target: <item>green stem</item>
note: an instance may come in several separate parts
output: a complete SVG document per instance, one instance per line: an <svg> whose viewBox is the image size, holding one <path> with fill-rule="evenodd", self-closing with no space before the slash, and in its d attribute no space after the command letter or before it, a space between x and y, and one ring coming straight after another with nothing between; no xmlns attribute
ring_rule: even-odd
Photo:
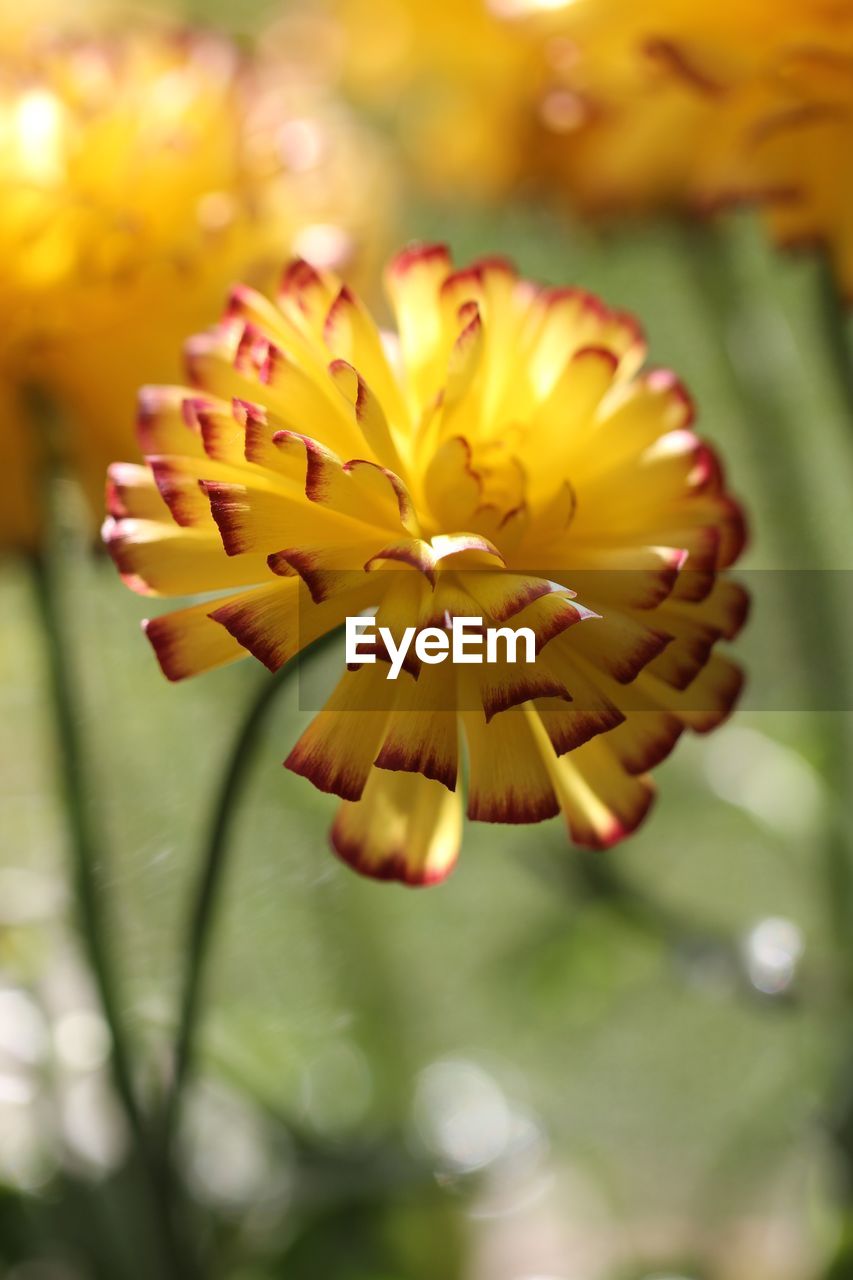
<svg viewBox="0 0 853 1280"><path fill-rule="evenodd" d="M812 592L808 608L794 608L791 615L815 707L837 706L839 710L814 716L822 747L822 772L831 804L822 837L827 914L834 940L835 961L842 1014L841 1039L851 1039L850 1012L853 999L853 839L850 834L848 809L849 779L853 771L853 742L847 708L851 707L845 616L829 587ZM816 567L826 562L826 549L802 482L810 444L801 422L792 414L782 391L771 399L741 374L723 340L718 345L729 375L747 411L758 421L774 419L777 425L776 485L785 492L790 517L791 556L810 560ZM843 1240L825 1274L827 1280L853 1280L853 1233L850 1214L853 1203L853 1089L851 1085L853 1043L847 1043L845 1063L831 1101L829 1121L840 1163L840 1198L845 1211ZM853 370L847 336L847 320L826 259L818 265L818 302L823 321L824 337L840 395L845 405L853 444ZM728 321L728 309L738 286L728 247L722 236L711 234L691 256L691 265L704 298L711 303L715 331ZM838 465L849 465L850 447L839 456Z"/></svg>
<svg viewBox="0 0 853 1280"><path fill-rule="evenodd" d="M134 1149L157 1231L155 1245L166 1275L178 1280L190 1280L195 1273L184 1257L176 1235L171 1206L166 1196L162 1171L153 1148L133 1081L132 1058L125 1032L118 991L110 961L107 924L97 870L107 865L104 847L91 804L91 791L79 726L80 718L74 697L74 679L68 658L68 644L62 623L57 575L48 553L35 554L31 561L34 592L46 648L47 669L58 751L58 766L67 825L74 894L80 933L111 1040L110 1066L114 1085L131 1132Z"/></svg>
<svg viewBox="0 0 853 1280"><path fill-rule="evenodd" d="M80 934L111 1041L109 1062L114 1086L130 1130L135 1165L141 1180L153 1230L150 1236L161 1274L174 1280L194 1280L196 1273L179 1240L161 1167L135 1087L131 1053L120 1006L120 997L110 957L107 918L99 874L109 861L96 810L75 691L77 683L62 602L64 570L62 539L55 527L54 477L61 472L58 423L53 405L36 392L28 398L42 456L44 546L30 557L33 592L45 647L48 686L56 740L58 773L66 819L73 889Z"/></svg>
<svg viewBox="0 0 853 1280"><path fill-rule="evenodd" d="M130 1053L126 1041L115 982L110 965L103 908L95 869L106 865L101 838L91 811L89 787L79 729L79 718L72 693L73 679L67 663L67 642L63 639L57 581L47 554L35 554L31 562L33 587L45 643L50 690L58 748L60 780L68 826L74 888L81 933L112 1042L112 1063L114 1082L132 1131L137 1138L143 1133L144 1125L133 1082Z"/></svg>
<svg viewBox="0 0 853 1280"><path fill-rule="evenodd" d="M844 851L844 865L842 869L840 851L835 876L830 878L828 889L839 898L833 913L835 933L848 958L846 969L848 1006L853 999L853 875L845 837L849 816L847 812L850 772L848 767L853 757L850 716L832 717L836 750L830 763L833 773L833 794L838 797L836 816L837 838ZM846 1210L842 1224L841 1240L826 1272L826 1280L853 1280L853 1031L849 1007L845 1011L848 1042L839 1073L831 1124L840 1163L839 1183ZM837 287L828 254L819 257L817 269L818 299L823 320L823 332L846 412L847 426L853 442L853 358L851 354L849 316ZM843 700L844 708L850 705L849 700Z"/></svg>
<svg viewBox="0 0 853 1280"><path fill-rule="evenodd" d="M289 664L261 684L240 725L227 760L224 776L217 789L217 799L205 845L204 855L189 918L185 951L186 963L174 1050L172 1076L163 1112L163 1139L167 1151L176 1134L182 1097L195 1063L195 1044L205 977L216 915L224 881L229 843L240 797L244 789L264 722L272 707L276 694L283 686L294 664Z"/></svg>
<svg viewBox="0 0 853 1280"><path fill-rule="evenodd" d="M835 367L837 376L836 381L845 401L850 430L853 432L853 353L851 349L849 313L844 299L838 290L833 265L828 254L824 252L817 255L816 264L818 298L823 321L823 332L829 353Z"/></svg>
<svg viewBox="0 0 853 1280"><path fill-rule="evenodd" d="M822 771L831 803L822 842L825 873L827 912L835 941L837 968L847 995L853 994L853 855L846 817L847 779L853 771L853 753L844 709L851 705L843 613L827 585L810 593L808 607L792 609L790 616L814 708L839 707L839 712L815 712L814 718L822 749ZM783 390L769 397L765 388L752 382L736 364L725 336L735 300L746 282L739 280L726 234L709 227L704 233L688 228L688 266L699 294L705 302L725 376L733 386L750 422L775 422L777 430L774 458L774 492L784 491L790 517L786 523L788 542L783 551L795 563L810 562L818 571L828 556L801 480L811 446L799 418L793 415ZM853 382L849 378L850 364L846 358L836 366L853 414ZM825 303L831 296L835 319L841 317L834 288L824 275L821 279L821 297ZM843 352L843 335L836 333L833 345L838 362ZM829 329L836 324L831 312L827 319ZM759 467L758 483L765 472Z"/></svg>

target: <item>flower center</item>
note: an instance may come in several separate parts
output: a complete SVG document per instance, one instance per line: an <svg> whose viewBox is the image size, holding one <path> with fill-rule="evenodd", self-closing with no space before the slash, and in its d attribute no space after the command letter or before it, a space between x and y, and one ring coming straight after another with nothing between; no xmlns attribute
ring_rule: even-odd
<svg viewBox="0 0 853 1280"><path fill-rule="evenodd" d="M423 481L422 521L427 535L453 534L464 531L480 534L500 546L508 527L525 509L526 493L526 476L518 447L521 431L520 427L509 426L497 436L473 442L462 436L453 437L439 445L426 469Z"/></svg>

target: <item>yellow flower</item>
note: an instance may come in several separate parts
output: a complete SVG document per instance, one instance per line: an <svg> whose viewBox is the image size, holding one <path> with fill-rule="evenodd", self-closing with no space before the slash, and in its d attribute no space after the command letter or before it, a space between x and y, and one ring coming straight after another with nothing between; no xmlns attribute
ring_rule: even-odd
<svg viewBox="0 0 853 1280"><path fill-rule="evenodd" d="M235 277L266 284L283 256L296 250L339 265L373 247L389 200L383 160L342 109L289 67L244 59L224 38L158 29L107 38L40 43L0 65L0 302L5 317L0 343L0 382L11 397L24 382L38 382L69 411L76 427L65 442L73 465L98 506L104 468L117 452L133 447L121 424L131 420L135 389L146 375L173 380L180 372L175 355L182 336L202 324ZM25 484L33 482L28 428L19 414L3 415L0 458ZM18 513L0 514L0 543L33 541L38 527L31 493Z"/></svg>
<svg viewBox="0 0 853 1280"><path fill-rule="evenodd" d="M286 270L275 301L238 287L218 328L190 342L186 353L193 387L151 387L140 394L139 433L149 466L114 465L104 537L126 583L142 593L206 597L145 624L164 673L174 681L251 653L273 671L313 640L370 609L389 635L368 660L349 670L285 761L289 768L344 799L332 835L337 853L363 873L415 883L432 883L447 874L458 852L463 804L457 790L461 732L468 752L468 817L493 822L533 822L563 812L574 841L600 848L635 829L652 800L646 771L666 756L685 727L704 732L724 719L738 693L740 672L711 649L738 631L746 597L718 572L737 558L744 526L712 452L692 431L693 407L683 387L668 370L640 371L646 348L636 322L579 290L541 287L520 278L504 260L484 260L457 272L441 246L414 247L400 252L385 275L398 330L381 335L362 303L337 278L296 261ZM418 652L392 683L388 663L408 626L446 632L460 616L531 631L536 658L479 665L430 662Z"/></svg>
<svg viewBox="0 0 853 1280"><path fill-rule="evenodd" d="M825 242L829 246L844 291L853 294L853 227L846 183L847 159L853 137L853 12L847 0L729 0L703 7L686 0L656 0L639 6L631 0L578 0L560 7L550 47L564 55L554 61L551 88L543 100L543 119L548 123L547 102L571 91L586 106L564 128L555 114L549 142L543 142L543 167L559 177L572 199L588 212L644 212L665 206L706 207L734 199L760 201L772 234L782 244Z"/></svg>
<svg viewBox="0 0 853 1280"><path fill-rule="evenodd" d="M540 115L543 126L537 148L541 175L555 181L573 204L591 215L648 213L669 206L683 206L690 198L692 176L717 104L702 62L690 66L680 63L672 41L675 20L680 7L683 21L688 19L688 7L679 0L654 0L648 5L634 5L625 0L579 0L558 10L554 33L543 54L550 65L550 81L543 94ZM583 106L564 115L559 108L566 95ZM713 21L693 6L694 23Z"/></svg>
<svg viewBox="0 0 853 1280"><path fill-rule="evenodd" d="M783 27L756 73L736 79L729 88L709 134L705 157L695 181L700 202L758 201L773 240L782 247L824 247L833 266L838 286L848 301L853 300L853 211L848 161L853 145L853 8L834 0L815 5L799 0L800 24Z"/></svg>
<svg viewBox="0 0 853 1280"><path fill-rule="evenodd" d="M726 0L704 7L691 0L399 0L324 0L280 24L280 42L298 46L300 56L362 103L386 115L417 177L433 194L495 198L513 190L555 189L575 207L590 215L647 214L671 208L696 212L733 200L759 200L778 243L827 243L844 291L853 294L853 220L848 215L845 180L853 114L853 11L848 0Z"/></svg>

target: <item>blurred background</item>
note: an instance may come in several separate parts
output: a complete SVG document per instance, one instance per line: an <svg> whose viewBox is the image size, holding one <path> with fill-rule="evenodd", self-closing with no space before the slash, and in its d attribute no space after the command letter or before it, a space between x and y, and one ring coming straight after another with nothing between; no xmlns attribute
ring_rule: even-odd
<svg viewBox="0 0 853 1280"><path fill-rule="evenodd" d="M853 421L842 245L790 255L780 250L779 210L751 204L709 217L688 162L701 143L706 97L687 98L697 68L628 63L635 10L602 0L483 6L476 0L347 0L138 5L3 2L0 24L0 486L0 1276L18 1280L835 1280L853 1275L853 866L848 735ZM593 856L568 847L558 819L535 827L469 826L458 871L442 886L418 893L361 880L328 853L332 801L278 763L307 719L289 686L270 713L233 828L209 952L199 958L190 925L211 817L239 722L266 675L249 663L170 687L138 628L150 605L124 589L96 544L105 464L137 455L132 433L137 385L179 379L182 340L212 322L233 279L268 284L292 251L342 270L381 311L380 262L396 244L419 237L446 240L457 259L502 252L538 280L582 285L641 318L654 363L673 367L696 395L702 432L718 445L753 528L746 573L825 570L807 608L790 576L738 649L754 669L787 643L805 687L773 706L758 696L711 738L685 741L657 775L661 793L653 817L624 847ZM163 1113L185 972L207 959L193 1057L179 1116Z"/></svg>

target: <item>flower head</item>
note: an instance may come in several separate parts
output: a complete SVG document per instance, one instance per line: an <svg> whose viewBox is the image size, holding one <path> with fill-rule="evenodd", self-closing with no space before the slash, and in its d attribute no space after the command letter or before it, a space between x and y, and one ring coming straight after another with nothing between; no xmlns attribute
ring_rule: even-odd
<svg viewBox="0 0 853 1280"><path fill-rule="evenodd" d="M148 468L118 463L111 469L105 539L127 585L150 595L206 594L202 601L150 620L145 628L166 676L176 680L252 654L274 671L310 642L368 609L396 640L409 628L449 630L455 617L476 617L486 626L526 627L535 636L535 660L482 666L411 661L395 683L388 680L387 649L342 674L339 685L287 757L286 766L343 799L332 837L339 855L367 874L424 884L444 877L458 853L462 808L457 785L463 744L468 758L468 816L478 820L523 823L563 814L577 843L606 847L638 826L653 796L646 771L667 755L685 727L706 732L726 716L741 685L738 670L711 650L736 633L746 611L743 592L719 574L742 549L743 523L711 449L694 434L691 399L671 372L641 370L646 346L634 320L579 290L541 287L518 277L509 262L489 258L457 271L441 246L416 246L399 253L385 273L397 331L382 335L358 298L333 275L293 261L273 302L249 289L235 289L219 328L189 342L187 360L192 387L147 388L140 397L139 432Z"/></svg>
<svg viewBox="0 0 853 1280"><path fill-rule="evenodd" d="M5 318L0 343L0 379L8 388L38 382L70 411L76 429L67 442L70 456L94 500L108 461L134 444L119 425L131 418L135 390L146 375L169 380L179 375L175 355L183 335L202 325L234 277L268 284L283 257L297 249L319 261L348 263L375 242L387 185L380 156L342 110L289 66L244 57L224 38L157 28L120 35L39 42L0 63L0 300ZM28 475L20 415L5 416L0 451ZM0 531L5 541L28 538L18 522Z"/></svg>
<svg viewBox="0 0 853 1280"><path fill-rule="evenodd" d="M591 214L638 212L686 202L723 82L747 72L782 18L798 2L757 0L740 5L724 0L711 8L698 8L684 0L655 0L642 6L623 0L507 0L495 9L512 28L536 44L540 68L536 83L539 129L529 148L530 164L539 178L555 182L576 206ZM724 40L736 22L741 23L740 40ZM684 57L683 37L690 37L691 57Z"/></svg>
<svg viewBox="0 0 853 1280"><path fill-rule="evenodd" d="M709 131L702 164L695 179L697 200L714 204L747 200L757 202L773 240L783 248L824 246L841 292L849 302L853 297L853 230L847 176L848 159L853 141L853 8L842 0L798 0L792 20L781 24L770 44L747 72L732 76ZM684 41L684 57L692 57L692 45ZM738 28L726 35L737 44Z"/></svg>
<svg viewBox="0 0 853 1280"><path fill-rule="evenodd" d="M574 202L590 213L643 212L667 206L701 210L733 200L756 200L765 212L772 236L783 245L821 241L829 247L844 292L853 293L853 241L844 176L853 130L853 12L847 0L731 0L699 7L688 0L657 0L640 6L628 0L582 0L560 7L550 39L542 48L564 53L552 60L551 84L543 99L543 122L549 125L540 147L543 169L556 177ZM585 105L564 124L547 106L569 91ZM526 0L518 0L521 10L534 6Z"/></svg>
<svg viewBox="0 0 853 1280"><path fill-rule="evenodd" d="M282 43L296 43L317 74L387 115L402 151L419 180L434 194L494 198L513 190L544 188L595 219L676 209L696 213L744 199L760 203L773 238L782 245L823 243L829 248L843 291L853 295L853 238L844 181L853 115L853 13L848 0L723 0L709 7L684 0L388 0L325 0L280 24Z"/></svg>

